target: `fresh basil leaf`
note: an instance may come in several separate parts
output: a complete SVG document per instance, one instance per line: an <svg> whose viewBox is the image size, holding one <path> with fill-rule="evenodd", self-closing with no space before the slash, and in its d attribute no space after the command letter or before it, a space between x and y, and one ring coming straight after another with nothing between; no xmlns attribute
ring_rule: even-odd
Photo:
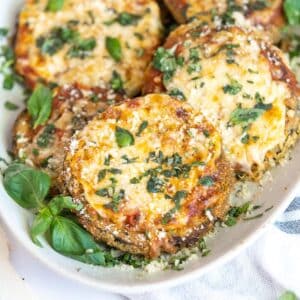
<svg viewBox="0 0 300 300"><path fill-rule="evenodd" d="M121 44L119 40L119 39L112 37L106 37L106 48L110 55L116 62L120 62L122 58L122 51Z"/></svg>
<svg viewBox="0 0 300 300"><path fill-rule="evenodd" d="M57 216L52 223L50 229L50 242L54 250L66 256L70 257L74 259L88 264L99 265L105 265L105 252L102 251L98 245L93 239L91 235L83 229L73 221L69 219L59 216Z"/></svg>
<svg viewBox="0 0 300 300"><path fill-rule="evenodd" d="M116 128L115 135L116 141L119 147L124 147L128 146L133 145L135 141L133 135L127 130L123 128L117 126Z"/></svg>
<svg viewBox="0 0 300 300"><path fill-rule="evenodd" d="M28 101L27 106L29 113L33 119L34 123L34 127L35 129L38 125L42 125L45 124L49 117L50 117L52 104L52 91L47 87L42 85L38 85L35 89Z"/></svg>
<svg viewBox="0 0 300 300"><path fill-rule="evenodd" d="M64 4L64 0L48 0L48 4L47 5L46 10L52 12L56 12L62 9Z"/></svg>
<svg viewBox="0 0 300 300"><path fill-rule="evenodd" d="M282 294L279 298L279 300L297 300L297 298L296 294L290 291L286 291L286 292Z"/></svg>
<svg viewBox="0 0 300 300"><path fill-rule="evenodd" d="M284 8L285 14L290 25L299 25L300 23L300 1L298 0L285 0L284 4Z"/></svg>
<svg viewBox="0 0 300 300"><path fill-rule="evenodd" d="M43 202L45 198L49 191L51 181L49 175L40 171L33 169L33 168L20 163L13 163L4 171L3 178L3 183L7 193L14 200L21 206L24 208L40 208L44 206Z"/></svg>
<svg viewBox="0 0 300 300"><path fill-rule="evenodd" d="M32 240L36 245L41 246L41 244L37 238L38 236L43 234L46 233L50 226L53 220L53 216L49 208L48 207L44 207L35 218L30 230L30 235Z"/></svg>
<svg viewBox="0 0 300 300"><path fill-rule="evenodd" d="M57 215L61 213L63 209L76 210L78 211L82 209L83 205L79 203L79 204L74 202L72 198L73 197L59 195L59 196L54 197L50 202L48 206L50 210L53 215Z"/></svg>

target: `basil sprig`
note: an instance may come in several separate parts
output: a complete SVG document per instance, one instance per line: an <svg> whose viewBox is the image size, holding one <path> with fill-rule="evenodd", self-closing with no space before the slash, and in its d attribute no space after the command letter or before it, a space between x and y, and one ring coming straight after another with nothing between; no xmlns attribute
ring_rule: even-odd
<svg viewBox="0 0 300 300"><path fill-rule="evenodd" d="M49 191L51 181L48 175L40 171L34 169L21 163L11 163L5 171L3 177L3 183L6 190L10 197L16 201L20 206L27 209L31 209L35 208L39 209L44 206L44 200Z"/></svg>
<svg viewBox="0 0 300 300"><path fill-rule="evenodd" d="M300 4L299 0L285 0L284 4L284 8L285 14L287 18L289 25L299 25L300 23Z"/></svg>
<svg viewBox="0 0 300 300"><path fill-rule="evenodd" d="M62 9L64 4L64 0L48 0L48 1L47 5L46 10L52 12L56 12Z"/></svg>
<svg viewBox="0 0 300 300"><path fill-rule="evenodd" d="M54 250L64 255L85 263L104 266L117 264L119 262L114 260L109 251L103 249L95 242L90 234L80 227L77 223L70 219L60 215L64 209L75 210L80 210L83 206L74 202L71 197L65 196L56 196L46 203L46 198L50 189L51 181L49 175L18 162L14 162L8 166L3 175L3 184L8 194L23 208L36 209L38 213L34 220L30 230L30 235L33 241L36 245L41 246L37 236L49 233L49 240L50 244Z"/></svg>
<svg viewBox="0 0 300 300"><path fill-rule="evenodd" d="M45 124L48 119L49 119L51 112L53 96L52 97L52 92L49 88L45 86L40 84L35 89L28 101L27 106L29 113L33 119L34 124L33 125L34 129L35 128L39 125L41 125Z"/></svg>

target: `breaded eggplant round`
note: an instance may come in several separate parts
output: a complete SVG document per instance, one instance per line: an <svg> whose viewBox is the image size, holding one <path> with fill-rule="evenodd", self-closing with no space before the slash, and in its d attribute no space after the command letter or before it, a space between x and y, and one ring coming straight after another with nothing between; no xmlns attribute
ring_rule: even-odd
<svg viewBox="0 0 300 300"><path fill-rule="evenodd" d="M39 81L50 83L54 82L61 86L67 84L80 84L82 88L98 87L110 89L120 92L125 92L129 97L138 94L144 79L145 70L150 60L154 50L160 44L162 33L162 27L158 4L152 0L119 0L115 1L101 0L91 0L87 1L75 0L64 1L63 5L59 10L54 12L47 6L50 1L44 0L37 1L27 0L20 14L15 48L16 58L16 71L24 77L27 85L32 88Z"/></svg>
<svg viewBox="0 0 300 300"><path fill-rule="evenodd" d="M219 131L222 136L225 155L237 171L246 172L252 179L259 179L266 169L274 165L286 157L287 151L296 142L299 131L299 88L295 77L289 68L283 53L276 47L258 38L255 33L235 26L217 30L203 24L197 25L192 24L181 26L170 35L164 46L158 49L148 72L144 89L144 93L165 92L191 104L194 108L203 113L206 117Z"/></svg>
<svg viewBox="0 0 300 300"><path fill-rule="evenodd" d="M219 15L228 20L224 20L229 22L235 12L240 12L253 22L251 23L256 25L258 24L266 26L271 25L276 25L281 26L284 22L283 9L282 11L283 0L272 0L268 1L260 0L209 0L165 0L165 2L175 18L180 23L185 23L191 18L211 13L214 15Z"/></svg>
<svg viewBox="0 0 300 300"><path fill-rule="evenodd" d="M113 100L107 100L103 101L102 99L108 99L107 91L97 88L86 90L80 89L75 86L66 86L62 88L57 88L54 92L54 96L51 115L45 125L36 127L34 130L32 119L27 110L23 111L16 120L13 131L13 152L16 158L23 160L26 163L41 169L51 176L54 190L59 190L58 178L62 168L64 156L64 147L71 137L77 130L82 129L89 119L91 119L95 114L104 110L111 104L117 103L121 99L119 95Z"/></svg>
<svg viewBox="0 0 300 300"><path fill-rule="evenodd" d="M213 126L199 113L188 104L175 100L167 95L152 94L144 97L126 101L119 106L110 107L102 114L96 117L81 131L76 134L72 139L65 159L63 177L65 184L74 200L83 204L84 209L79 213L79 219L82 225L97 239L124 251L151 257L158 257L162 252L173 253L182 247L192 245L212 227L216 221L223 218L229 207L228 198L233 182L233 172L227 161L222 157L221 146L221 138Z"/></svg>

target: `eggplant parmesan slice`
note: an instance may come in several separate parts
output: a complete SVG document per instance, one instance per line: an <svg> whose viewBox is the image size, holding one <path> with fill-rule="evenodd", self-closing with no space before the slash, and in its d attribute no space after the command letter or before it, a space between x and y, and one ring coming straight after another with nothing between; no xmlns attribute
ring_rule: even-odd
<svg viewBox="0 0 300 300"><path fill-rule="evenodd" d="M125 92L129 97L139 93L143 82L146 67L151 59L154 49L159 45L162 34L162 26L160 18L160 11L157 3L152 0L119 0L115 1L103 0L91 0L87 1L75 0L64 1L62 8L56 12L50 11L47 7L49 1L45 0L36 1L32 0L27 0L20 14L15 48L16 60L16 69L19 74L23 75L28 86L32 89L39 80L45 83L56 83L60 86L67 84L80 84L82 88L99 87L113 90L117 92Z"/></svg>
<svg viewBox="0 0 300 300"><path fill-rule="evenodd" d="M16 158L20 159L31 165L41 169L51 176L54 190L59 189L58 178L61 171L64 157L64 147L71 137L77 130L82 129L89 119L91 119L95 114L104 110L110 105L122 100L118 94L114 98L110 98L108 91L97 88L86 90L80 89L74 85L57 88L54 92L54 96L51 115L45 125L33 128L33 123L30 115L27 110L23 111L16 120L13 131L13 152Z"/></svg>
<svg viewBox="0 0 300 300"><path fill-rule="evenodd" d="M88 123L84 129L73 136L69 146L64 164L63 180L74 201L82 203L84 208L78 215L81 223L96 239L127 252L139 254L149 257L158 257L162 252L173 253L182 247L192 245L212 227L217 220L222 219L228 210L228 196L233 183L233 173L229 164L222 156L221 145L221 138L213 126L199 113L192 109L190 105L173 99L167 95L152 94L144 97L126 101L120 105L111 107Z"/></svg>
<svg viewBox="0 0 300 300"><path fill-rule="evenodd" d="M284 21L282 8L283 2L282 0L271 0L267 1L263 0L216 0L165 0L165 2L175 18L180 23L184 23L196 16L211 13L214 15L219 15L225 17L229 22L235 12L240 12L250 19L253 24L259 24L264 26L277 24L281 26Z"/></svg>
<svg viewBox="0 0 300 300"><path fill-rule="evenodd" d="M259 37L251 31L234 26L217 30L201 23L193 24L183 25L170 34L164 46L158 49L148 72L143 93L165 92L191 104L196 109L202 112L205 116L219 131L222 137L224 152L227 158L238 172L244 172L254 179L259 179L265 170L279 162L285 157L289 148L295 144L299 131L299 88L295 77L290 69L282 52L277 48Z"/></svg>

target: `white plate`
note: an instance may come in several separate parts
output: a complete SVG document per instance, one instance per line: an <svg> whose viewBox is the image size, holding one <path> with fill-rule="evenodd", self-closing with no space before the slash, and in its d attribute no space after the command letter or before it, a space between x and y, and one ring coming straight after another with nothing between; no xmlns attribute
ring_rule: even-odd
<svg viewBox="0 0 300 300"><path fill-rule="evenodd" d="M7 195L1 183L0 188L0 216L18 240L36 257L55 271L89 285L95 287L119 293L137 293L175 285L199 276L236 255L239 251L259 236L269 224L273 222L278 214L286 208L295 195L297 184L300 178L300 145L298 144L292 155L293 159L283 167L279 167L272 171L273 181L268 183L255 200L256 204L263 204L265 209L273 205L273 209L264 214L263 217L250 221L245 221L231 228L222 229L210 243L211 253L206 257L188 262L183 271L163 271L156 273L146 274L136 270L129 271L116 268L104 268L85 265L57 254L43 240L44 248L38 248L31 241L28 234L28 225L32 218L31 214L16 205ZM4 101L9 100L22 105L23 99L22 92L17 88L12 91L4 91L0 89L0 157L7 157L7 150L10 146L10 138L12 125L18 112L9 112L4 107ZM16 17L22 4L22 0L1 0L0 27L9 27L13 31L16 21Z"/></svg>

